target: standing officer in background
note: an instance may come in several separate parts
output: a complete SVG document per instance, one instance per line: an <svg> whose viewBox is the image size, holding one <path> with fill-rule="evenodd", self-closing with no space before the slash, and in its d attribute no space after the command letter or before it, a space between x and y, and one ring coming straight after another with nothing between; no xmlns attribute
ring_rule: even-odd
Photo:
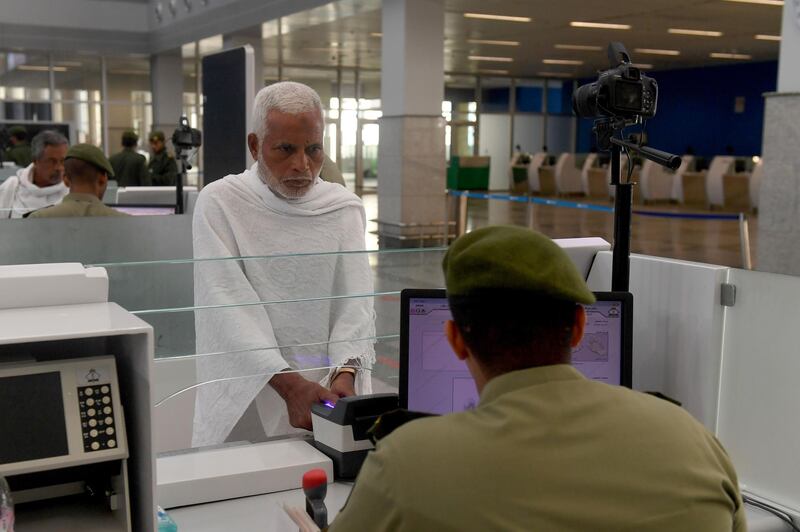
<svg viewBox="0 0 800 532"><path fill-rule="evenodd" d="M149 137L149 141L152 152L152 156L149 163L148 168L150 178L152 186L175 186L177 179L177 165L175 159L167 151L165 143L165 137L163 132L157 130L152 132Z"/></svg>
<svg viewBox="0 0 800 532"><path fill-rule="evenodd" d="M16 166L22 167L26 167L33 162L32 150L27 141L27 130L21 126L14 126L9 129L9 133L11 146L6 151L4 155L4 159L14 162Z"/></svg>
<svg viewBox="0 0 800 532"><path fill-rule="evenodd" d="M131 130L125 130L122 135L122 143L123 149L119 152L111 156L109 161L113 169L113 174L117 182L119 187L140 186L150 186L150 176L148 170L146 158L135 151L139 138L135 131Z"/></svg>
<svg viewBox="0 0 800 532"><path fill-rule="evenodd" d="M566 253L546 236L519 227L497 226L476 230L454 241L444 259L443 268L452 317L444 327L455 356L466 363L480 394L480 403L474 410L411 421L378 442L376 450L367 457L346 506L332 524L330 531L522 530L541 531L746 531L743 505L734 468L720 443L686 411L664 400L632 390L587 379L570 365L571 351L582 339L586 317L583 305L596 300Z"/></svg>
<svg viewBox="0 0 800 532"><path fill-rule="evenodd" d="M69 187L69 192L59 204L44 208L30 213L29 218L40 218L102 216L127 216L127 214L115 210L103 204L102 199L107 186L109 177L114 177L113 168L100 149L90 144L78 144L69 148L66 155L64 164L65 168L64 183Z"/></svg>

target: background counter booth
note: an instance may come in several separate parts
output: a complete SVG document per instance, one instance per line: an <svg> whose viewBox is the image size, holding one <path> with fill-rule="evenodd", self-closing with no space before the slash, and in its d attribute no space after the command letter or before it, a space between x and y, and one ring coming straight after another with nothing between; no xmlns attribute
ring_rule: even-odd
<svg viewBox="0 0 800 532"><path fill-rule="evenodd" d="M490 158L483 156L454 156L450 159L447 171L447 188L453 190L488 190L489 186Z"/></svg>
<svg viewBox="0 0 800 532"><path fill-rule="evenodd" d="M582 180L582 171L586 163L588 158L586 154L582 154L562 153L559 157L554 168L555 193L562 196L567 195L582 195L584 191Z"/></svg>

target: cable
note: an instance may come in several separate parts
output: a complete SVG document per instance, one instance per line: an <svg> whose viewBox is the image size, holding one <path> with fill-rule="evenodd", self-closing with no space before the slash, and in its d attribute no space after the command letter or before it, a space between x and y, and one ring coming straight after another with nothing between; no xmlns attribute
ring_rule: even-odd
<svg viewBox="0 0 800 532"><path fill-rule="evenodd" d="M800 528L795 522L792 516L769 505L753 499L745 495L742 495L743 502L752 506L763 510L769 512L788 524L794 532L800 532Z"/></svg>

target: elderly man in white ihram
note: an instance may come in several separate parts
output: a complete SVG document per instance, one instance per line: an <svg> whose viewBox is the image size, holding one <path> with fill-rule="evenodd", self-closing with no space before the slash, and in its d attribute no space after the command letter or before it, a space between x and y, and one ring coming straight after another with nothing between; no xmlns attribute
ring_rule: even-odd
<svg viewBox="0 0 800 532"><path fill-rule="evenodd" d="M287 433L292 427L311 429L310 405L372 390L370 372L374 359L374 314L372 297L338 298L334 296L372 294L373 286L369 261L364 253L340 253L365 249L365 214L361 200L341 185L320 180L319 173L324 159L323 142L324 123L320 98L314 90L300 83L280 82L264 88L256 95L248 146L256 164L241 174L229 175L206 186L198 197L193 220L194 258L247 257L241 260L202 261L195 264L195 305L215 307L195 311L198 380L206 383L197 389L193 437L194 447L222 443L254 399L267 436Z"/></svg>

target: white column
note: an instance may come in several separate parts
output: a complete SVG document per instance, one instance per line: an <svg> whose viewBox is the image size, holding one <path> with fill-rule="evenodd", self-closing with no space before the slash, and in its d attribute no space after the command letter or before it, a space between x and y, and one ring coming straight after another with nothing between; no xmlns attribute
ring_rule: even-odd
<svg viewBox="0 0 800 532"><path fill-rule="evenodd" d="M380 225L382 246L419 245L418 241L397 239L421 233L420 228L407 225L443 222L445 218L444 192L446 185L445 152L445 122L440 112L444 94L444 0L384 0L382 11L382 64L381 97L383 115L380 121L380 136L378 170L378 200ZM428 227L421 231L430 234L442 232L442 228Z"/></svg>
<svg viewBox="0 0 800 532"><path fill-rule="evenodd" d="M782 34L780 49L777 93L766 95L763 144L763 177L759 193L758 254L756 265L757 270L786 274L800 275L800 152L797 148L800 144L800 65L797 60L800 55L800 7L796 1L785 1L783 9Z"/></svg>
<svg viewBox="0 0 800 532"><path fill-rule="evenodd" d="M151 79L153 110L153 129L163 131L167 139L171 138L171 134L177 126L182 112L183 96L183 72L181 50L176 49L151 56Z"/></svg>

